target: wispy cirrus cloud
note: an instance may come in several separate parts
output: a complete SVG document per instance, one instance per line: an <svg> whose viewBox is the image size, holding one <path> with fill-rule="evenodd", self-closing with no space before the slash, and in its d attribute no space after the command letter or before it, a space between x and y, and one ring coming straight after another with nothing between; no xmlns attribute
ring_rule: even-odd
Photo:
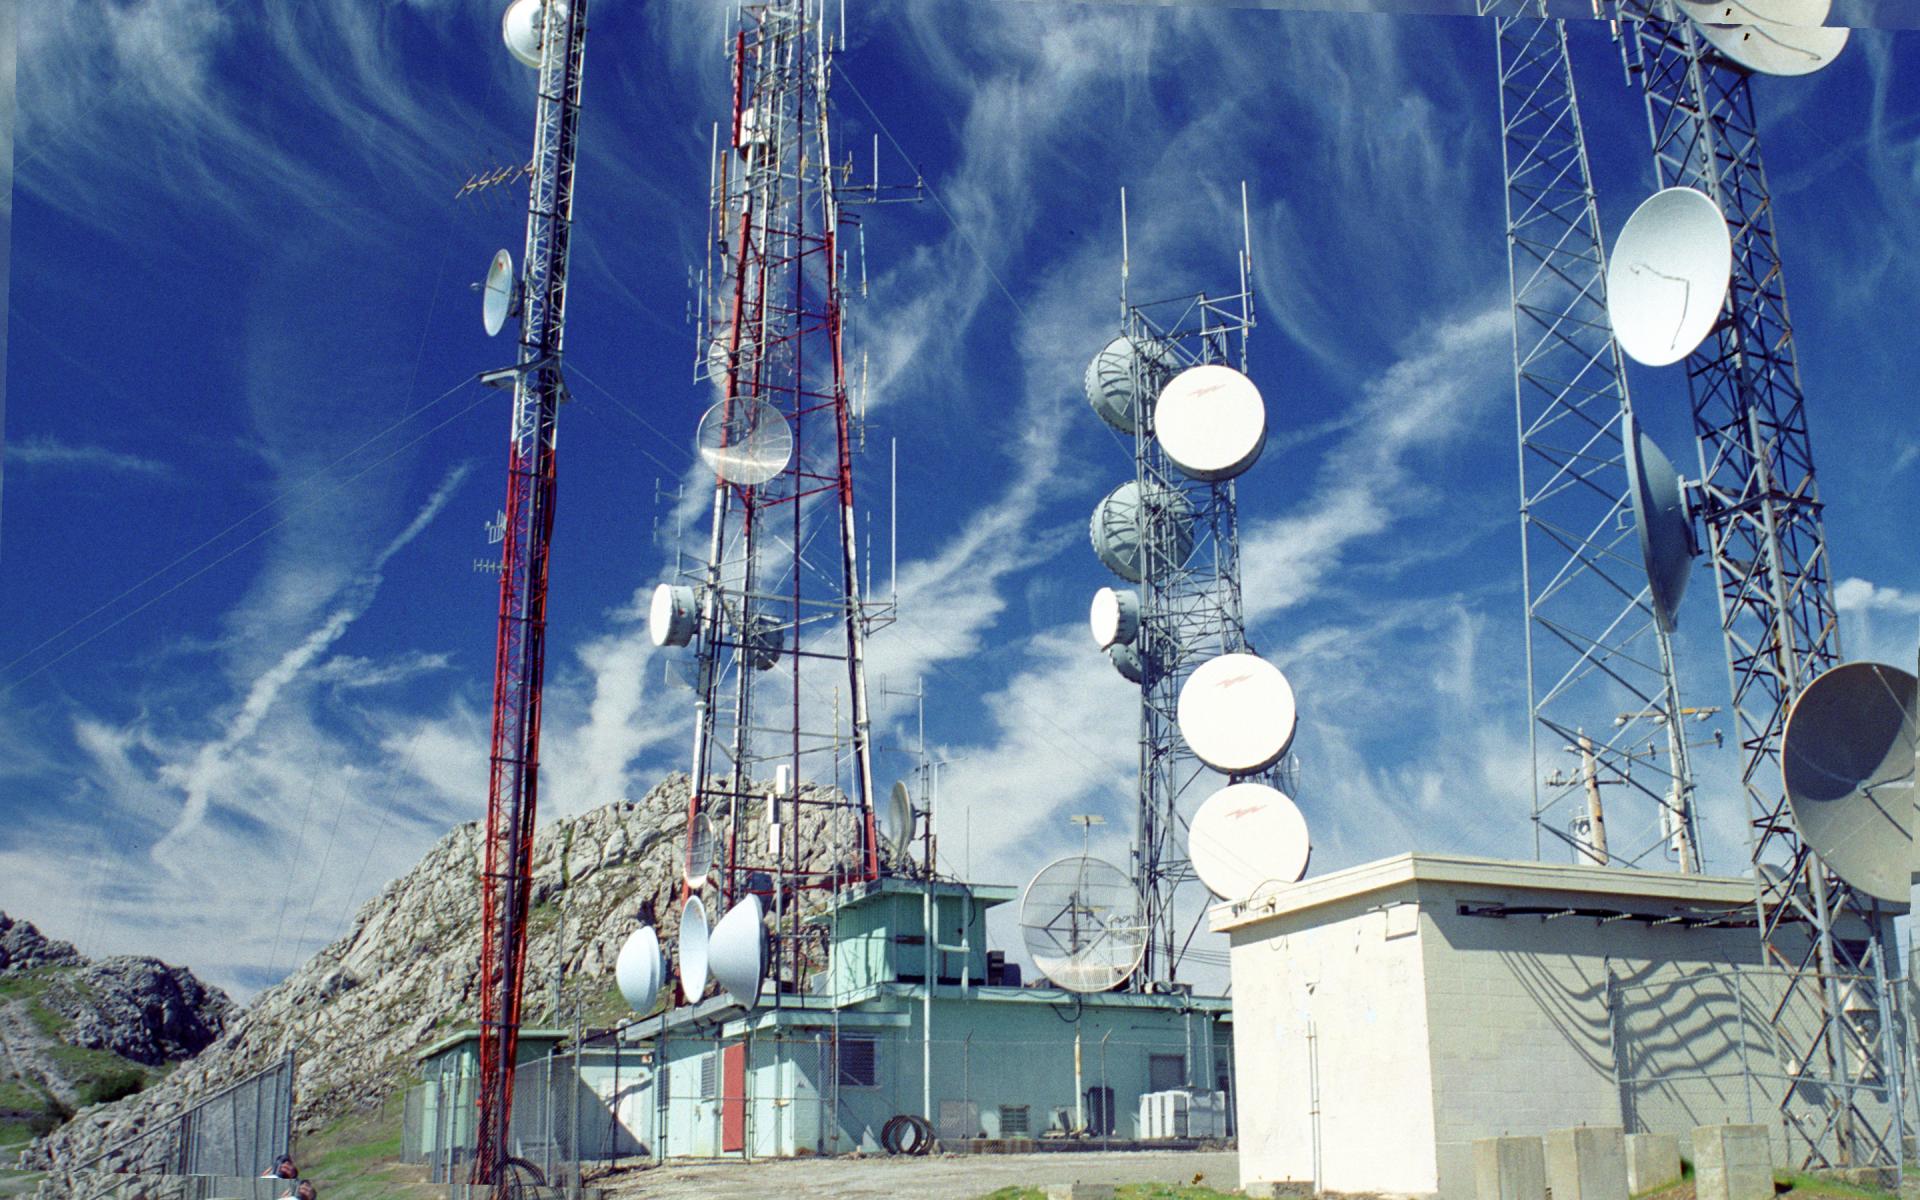
<svg viewBox="0 0 1920 1200"><path fill-rule="evenodd" d="M76 444L45 434L13 439L6 444L5 452L8 463L21 467L73 470L83 472L102 471L122 475L155 479L171 477L174 471L165 462L95 444Z"/></svg>

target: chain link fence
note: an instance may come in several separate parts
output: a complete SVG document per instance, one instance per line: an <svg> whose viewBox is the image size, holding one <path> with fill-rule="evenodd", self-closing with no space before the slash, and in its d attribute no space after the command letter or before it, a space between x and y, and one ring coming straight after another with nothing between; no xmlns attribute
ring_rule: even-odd
<svg viewBox="0 0 1920 1200"><path fill-rule="evenodd" d="M109 1148L77 1166L73 1170L152 1175L257 1176L290 1148L295 1061L291 1052L267 1068L199 1100L175 1116Z"/></svg>

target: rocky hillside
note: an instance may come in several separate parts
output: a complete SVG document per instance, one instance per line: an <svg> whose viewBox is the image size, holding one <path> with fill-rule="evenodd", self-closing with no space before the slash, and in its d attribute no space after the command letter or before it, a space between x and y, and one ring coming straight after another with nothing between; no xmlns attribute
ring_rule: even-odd
<svg viewBox="0 0 1920 1200"><path fill-rule="evenodd" d="M141 1094L93 1109L31 1146L21 1159L28 1168L81 1161L173 1116L198 1098L266 1067L289 1050L296 1056L296 1129L311 1132L352 1111L370 1110L412 1078L420 1049L475 1018L480 922L477 885L482 831L477 823L457 827L409 871L361 908L349 933L257 998L210 1048ZM536 841L526 992L529 1024L556 1019L553 980L558 970L568 1018L577 994L590 1023L609 1023L625 1012L613 983L613 963L639 912L652 911L664 945L677 939L678 832L684 823L689 779L676 774L637 802L614 805L542 827ZM811 859L824 848L823 828L811 828L801 850Z"/></svg>
<svg viewBox="0 0 1920 1200"><path fill-rule="evenodd" d="M173 1064L193 1056L218 1039L237 1009L223 992L202 983L189 971L149 958L123 956L90 961L68 943L47 939L33 925L0 914L0 1148L13 1149L33 1135L46 1132L84 1106L110 1101L150 1086Z"/></svg>

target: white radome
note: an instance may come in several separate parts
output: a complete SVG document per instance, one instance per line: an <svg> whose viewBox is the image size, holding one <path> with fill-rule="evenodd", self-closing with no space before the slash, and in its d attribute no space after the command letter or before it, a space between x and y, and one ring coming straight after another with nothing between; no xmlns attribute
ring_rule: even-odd
<svg viewBox="0 0 1920 1200"><path fill-rule="evenodd" d="M642 926L626 939L616 961L616 980L619 991L631 1010L641 1016L651 1011L664 980L664 968L657 932L650 926Z"/></svg>
<svg viewBox="0 0 1920 1200"><path fill-rule="evenodd" d="M649 633L655 647L683 646L689 643L698 625L695 590L687 585L660 584L654 591L649 608Z"/></svg>
<svg viewBox="0 0 1920 1200"><path fill-rule="evenodd" d="M682 911L679 938L679 979L685 1000L690 1004L699 1002L706 991L709 961L709 928L704 904L698 895L688 899Z"/></svg>
<svg viewBox="0 0 1920 1200"><path fill-rule="evenodd" d="M1210 660L1194 671L1182 688L1177 703L1177 720L1181 735L1195 755L1214 770L1227 774L1246 774L1261 771L1277 762L1289 749L1298 722L1293 690L1281 670L1252 653L1229 653Z"/></svg>
<svg viewBox="0 0 1920 1200"><path fill-rule="evenodd" d="M1219 789L1200 806L1188 828L1189 858L1204 885L1220 900L1242 900L1274 885L1297 883L1305 873L1311 850L1308 826L1297 805L1287 795L1263 783L1243 782Z"/></svg>
<svg viewBox="0 0 1920 1200"><path fill-rule="evenodd" d="M1095 592L1090 606L1089 621L1090 630L1098 648L1105 650L1117 644L1131 644L1138 634L1140 620L1138 594L1133 592L1104 587Z"/></svg>
<svg viewBox="0 0 1920 1200"><path fill-rule="evenodd" d="M764 910L759 896L749 894L731 908L712 929L708 945L708 963L715 982L736 1003L751 1009L757 1004L765 971L765 934L763 926Z"/></svg>
<svg viewBox="0 0 1920 1200"><path fill-rule="evenodd" d="M1657 193L1641 204L1616 238L1607 274L1607 309L1620 348L1637 362L1653 367L1667 366L1685 359L1714 329L1725 303L1731 276L1732 246L1726 222L1715 201L1696 189L1675 186Z"/></svg>
<svg viewBox="0 0 1920 1200"><path fill-rule="evenodd" d="M1848 43L1851 31L1848 27L1802 27L1765 21L1739 24L1696 23L1696 27L1709 44L1722 55L1749 71L1770 76L1795 77L1812 74L1832 64Z"/></svg>
<svg viewBox="0 0 1920 1200"><path fill-rule="evenodd" d="M1221 364L1203 364L1179 373L1161 392L1154 410L1154 433L1171 462L1189 477L1204 481L1219 481L1234 478L1250 468L1258 458L1266 440L1266 416L1264 402L1258 388L1241 372Z"/></svg>
<svg viewBox="0 0 1920 1200"><path fill-rule="evenodd" d="M512 0L502 15L502 38L511 55L525 66L537 68L542 64L541 43L544 0ZM565 8L562 4L555 16L563 20L565 16Z"/></svg>

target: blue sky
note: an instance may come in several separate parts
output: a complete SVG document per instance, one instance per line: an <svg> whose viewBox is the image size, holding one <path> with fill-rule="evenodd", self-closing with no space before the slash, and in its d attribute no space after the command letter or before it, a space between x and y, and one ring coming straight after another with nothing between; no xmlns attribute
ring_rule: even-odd
<svg viewBox="0 0 1920 1200"><path fill-rule="evenodd" d="M352 910L453 825L482 815L495 594L484 527L501 503L507 404L469 380L510 353L481 332L474 283L496 246L521 246L523 192L453 198L470 173L526 159L533 78L500 47L496 0L327 0L265 7L180 0L81 0L22 11L0 575L0 906L96 952L155 952L247 994L343 930ZM1315 872L1416 848L1530 855L1511 382L1492 29L1473 20L922 0L851 3L844 69L942 201L867 214L869 294L850 319L871 380L861 495L885 524L889 439L901 452L900 623L872 640L874 687L928 687L928 738L944 760L941 836L948 868L1011 884L1079 840L1067 814L1100 810L1116 857L1131 810L1135 699L1085 634L1086 600L1109 579L1084 542L1087 511L1130 467L1078 392L1083 363L1113 333L1118 305L1118 187L1128 187L1136 297L1232 286L1240 180L1251 194L1261 321L1250 348L1273 436L1241 490L1246 596L1257 644L1293 678L1302 706L1300 801L1316 837ZM637 795L686 760L690 712L644 633L644 601L672 562L673 488L695 477L690 439L707 394L694 381L687 275L704 232L708 127L727 104L719 4L596 0L589 47L568 346L575 402L563 414L542 797L550 815ZM1912 309L1920 228L1920 45L1915 35L1865 31L1825 74L1758 84L1849 655L1911 663L1920 615L1920 456ZM1583 98L1610 232L1651 189L1643 113L1601 25L1576 29ZM1689 703L1724 704L1725 672L1705 581L1695 581L1679 643ZM1637 410L1683 468L1691 459L1682 380L1636 371ZM1708 858L1726 868L1743 856L1729 761L1708 755ZM868 146L875 123L842 88L841 143ZM890 746L912 741L906 703L879 716ZM882 172L904 181L914 167L887 149Z"/></svg>

